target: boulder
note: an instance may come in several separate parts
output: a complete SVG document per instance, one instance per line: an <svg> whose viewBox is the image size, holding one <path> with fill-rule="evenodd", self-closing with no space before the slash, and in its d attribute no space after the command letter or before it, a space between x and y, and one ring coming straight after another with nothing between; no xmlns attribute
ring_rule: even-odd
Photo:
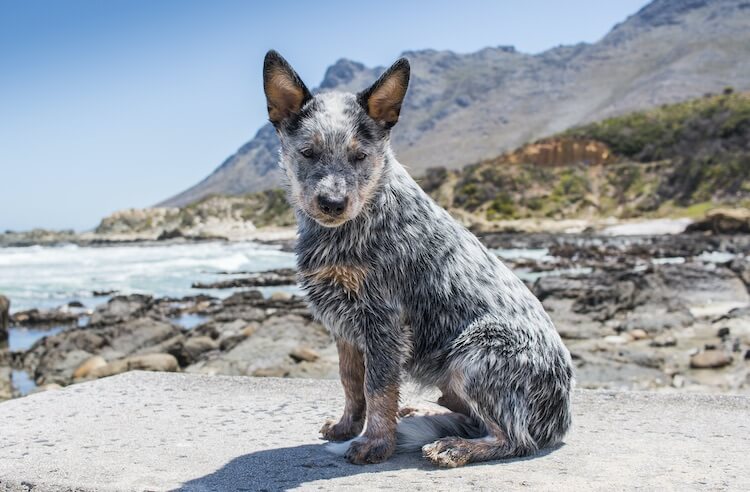
<svg viewBox="0 0 750 492"><path fill-rule="evenodd" d="M109 346L102 350L102 355L110 359L119 354L126 355L132 354L140 350L149 348L173 337L181 333L179 328L166 322L145 317L112 326L107 330L109 334Z"/></svg>
<svg viewBox="0 0 750 492"><path fill-rule="evenodd" d="M268 368L261 368L257 369L252 372L252 376L257 377L275 377L279 378L288 376L289 372L288 370L280 367L272 367Z"/></svg>
<svg viewBox="0 0 750 492"><path fill-rule="evenodd" d="M313 362L319 359L320 355L314 350L308 347L303 346L297 348L290 352L289 356L296 362L303 362L301 361Z"/></svg>
<svg viewBox="0 0 750 492"><path fill-rule="evenodd" d="M219 344L208 336L199 336L190 338L184 343L182 351L187 365L197 361L204 352L219 349Z"/></svg>
<svg viewBox="0 0 750 492"><path fill-rule="evenodd" d="M10 367L6 366L0 366L0 402L9 399L13 397L12 375L12 371Z"/></svg>
<svg viewBox="0 0 750 492"><path fill-rule="evenodd" d="M92 357L91 357L85 361L79 366L77 367L72 376L74 380L77 379L82 379L88 377L91 372L108 364L102 356L97 355Z"/></svg>
<svg viewBox="0 0 750 492"><path fill-rule="evenodd" d="M291 293L284 291L276 291L271 294L270 299L272 301L280 301L282 302L291 301L293 297Z"/></svg>
<svg viewBox="0 0 750 492"><path fill-rule="evenodd" d="M690 359L690 367L697 369L720 368L731 364L733 359L731 355L721 350L711 349L713 350L706 350L693 355Z"/></svg>
<svg viewBox="0 0 750 492"><path fill-rule="evenodd" d="M92 357L93 353L78 349L74 349L69 351L62 350L52 351L45 355L34 373L36 383L40 385L53 383L63 385L69 384L73 378L73 374L81 365Z"/></svg>
<svg viewBox="0 0 750 492"><path fill-rule="evenodd" d="M746 258L736 258L729 263L729 268L737 274L746 286L749 291L750 289L750 261Z"/></svg>
<svg viewBox="0 0 750 492"><path fill-rule="evenodd" d="M297 280L296 270L287 268L273 270L249 274L248 276L213 282L204 283L200 282L193 283L192 288L209 289L218 289L248 287L259 287L280 286L295 285Z"/></svg>
<svg viewBox="0 0 750 492"><path fill-rule="evenodd" d="M60 385L55 383L49 383L51 384L46 384L38 386L37 386L30 391L29 394L34 394L49 391L59 390L63 388L64 387Z"/></svg>
<svg viewBox="0 0 750 492"><path fill-rule="evenodd" d="M73 381L74 372L96 354L109 361L121 359L131 355L142 354L159 350L167 351L161 344L168 345L167 341L182 334L178 328L166 322L148 318L140 318L131 321L110 325L70 329L38 341L23 355L22 365L34 374L39 384L51 382L66 385ZM93 366L100 366L100 362L92 362Z"/></svg>
<svg viewBox="0 0 750 492"><path fill-rule="evenodd" d="M705 217L689 225L686 230L688 232L698 231L705 232L710 232L716 234L745 234L750 233L750 209L744 208L737 208L733 209L723 208L718 208L708 212Z"/></svg>
<svg viewBox="0 0 750 492"><path fill-rule="evenodd" d="M48 310L33 309L17 312L10 318L14 325L30 326L40 326L67 325L76 324L81 314L72 312L65 308Z"/></svg>
<svg viewBox="0 0 750 492"><path fill-rule="evenodd" d="M628 333L633 340L640 340L648 338L648 334L645 330L638 328L637 328L628 332Z"/></svg>
<svg viewBox="0 0 750 492"><path fill-rule="evenodd" d="M0 294L0 351L4 347L7 342L8 338L8 327L10 323L10 318L9 314L10 302L8 298Z"/></svg>
<svg viewBox="0 0 750 492"><path fill-rule="evenodd" d="M666 347L672 347L677 345L677 340L675 336L670 332L668 332L663 334L652 339L649 345L653 347L661 348Z"/></svg>
<svg viewBox="0 0 750 492"><path fill-rule="evenodd" d="M170 354L160 353L137 355L113 361L105 365L92 370L89 374L91 378L98 378L110 376L133 370L139 370L163 372L174 372L178 370L179 366L176 358Z"/></svg>
<svg viewBox="0 0 750 492"><path fill-rule="evenodd" d="M98 306L92 315L89 322L89 326L106 325L114 324L124 322L143 315L146 313L153 303L152 296L136 294L116 296L109 300L106 304Z"/></svg>

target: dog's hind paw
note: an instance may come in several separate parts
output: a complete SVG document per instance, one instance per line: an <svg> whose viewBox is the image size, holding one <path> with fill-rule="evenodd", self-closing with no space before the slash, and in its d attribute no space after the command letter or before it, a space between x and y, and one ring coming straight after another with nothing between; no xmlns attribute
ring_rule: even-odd
<svg viewBox="0 0 750 492"><path fill-rule="evenodd" d="M463 439L447 437L436 441L422 447L423 456L429 461L434 464L441 467L452 468L462 466L468 463L470 458L470 451L463 445L464 441Z"/></svg>

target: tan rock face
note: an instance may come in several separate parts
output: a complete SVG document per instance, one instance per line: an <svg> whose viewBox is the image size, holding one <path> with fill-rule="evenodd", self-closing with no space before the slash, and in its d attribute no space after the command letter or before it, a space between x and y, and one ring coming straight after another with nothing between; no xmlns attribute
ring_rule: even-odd
<svg viewBox="0 0 750 492"><path fill-rule="evenodd" d="M614 160L612 152L606 144L597 141L567 138L555 138L526 145L501 159L510 164L519 164L524 163L545 166L565 166L577 164L596 165L604 164Z"/></svg>

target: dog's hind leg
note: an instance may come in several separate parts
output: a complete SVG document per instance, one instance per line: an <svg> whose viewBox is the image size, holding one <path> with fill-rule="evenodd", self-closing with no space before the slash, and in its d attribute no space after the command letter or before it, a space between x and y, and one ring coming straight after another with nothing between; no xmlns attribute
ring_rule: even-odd
<svg viewBox="0 0 750 492"><path fill-rule="evenodd" d="M471 407L471 412L482 425L486 432L486 437L471 439L459 437L446 437L426 445L422 449L424 457L436 465L444 467L459 467L471 462L477 462L532 454L538 447L528 431L527 416L524 411L525 401L509 401L506 396L496 395L498 399L493 401L491 395L485 394L483 398L467 399L467 405Z"/></svg>
<svg viewBox="0 0 750 492"><path fill-rule="evenodd" d="M441 387L442 396L437 401L438 404L456 413L462 414L471 417L471 410L468 404L454 391L449 386Z"/></svg>
<svg viewBox="0 0 750 492"><path fill-rule="evenodd" d="M478 439L447 437L422 447L425 457L437 465L449 467L461 466L465 463L530 455L541 448L559 443L570 426L570 391L572 383L572 369L566 349L551 336L542 331L528 333L506 322L490 319L478 322L465 331L455 343L450 362L448 387L459 401L468 407L471 416L481 423L486 433L485 437Z"/></svg>

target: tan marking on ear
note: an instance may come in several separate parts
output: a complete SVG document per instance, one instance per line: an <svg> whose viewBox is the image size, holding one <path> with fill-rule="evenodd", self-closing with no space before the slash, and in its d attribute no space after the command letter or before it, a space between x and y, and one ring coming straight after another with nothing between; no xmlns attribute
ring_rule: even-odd
<svg viewBox="0 0 750 492"><path fill-rule="evenodd" d="M370 96L367 102L368 108L368 114L375 120L380 122L393 123L397 122L399 115L402 102L406 92L406 86L400 76L394 75L385 80Z"/></svg>
<svg viewBox="0 0 750 492"><path fill-rule="evenodd" d="M358 294L364 282L367 273L367 269L361 266L347 265L334 265L330 266L325 266L311 272L302 273L306 276L316 281L330 281L339 284L350 293L354 294Z"/></svg>
<svg viewBox="0 0 750 492"><path fill-rule="evenodd" d="M300 110L304 99L304 90L292 81L287 74L280 70L276 70L270 75L266 88L266 93L268 105L269 119L273 122L277 123Z"/></svg>

